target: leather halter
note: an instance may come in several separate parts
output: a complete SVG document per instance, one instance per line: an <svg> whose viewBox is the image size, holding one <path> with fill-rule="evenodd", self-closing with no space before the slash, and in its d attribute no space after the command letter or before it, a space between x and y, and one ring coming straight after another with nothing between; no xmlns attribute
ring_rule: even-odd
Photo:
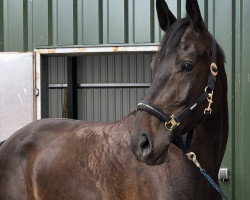
<svg viewBox="0 0 250 200"><path fill-rule="evenodd" d="M185 153L185 154L188 153L192 142L192 139L194 130L198 125L189 131L188 131L187 135L186 144L185 145L181 134L178 127L185 118L192 112L194 108L200 105L207 99L208 103L208 107L204 109L204 115L206 116L210 115L212 111L211 107L214 87L216 82L216 78L218 71L216 63L216 42L214 38L210 35L211 45L212 58L211 59L210 71L208 79L208 84L204 92L198 99L176 116L172 115L170 115L166 113L156 106L150 103L144 102L139 103L137 106L137 110L143 110L156 117L164 123L167 130L172 132L174 135L175 139L173 143Z"/></svg>

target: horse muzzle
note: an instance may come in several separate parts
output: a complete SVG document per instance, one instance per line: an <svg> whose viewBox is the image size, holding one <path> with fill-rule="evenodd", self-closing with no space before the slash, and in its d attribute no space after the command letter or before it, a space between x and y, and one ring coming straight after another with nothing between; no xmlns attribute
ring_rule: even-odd
<svg viewBox="0 0 250 200"><path fill-rule="evenodd" d="M157 165L161 164L166 160L166 156L168 151L168 144L165 148L161 149L155 149L149 136L147 133L143 132L137 138L137 140L133 138L131 138L130 147L135 157L138 161L146 163L148 165Z"/></svg>

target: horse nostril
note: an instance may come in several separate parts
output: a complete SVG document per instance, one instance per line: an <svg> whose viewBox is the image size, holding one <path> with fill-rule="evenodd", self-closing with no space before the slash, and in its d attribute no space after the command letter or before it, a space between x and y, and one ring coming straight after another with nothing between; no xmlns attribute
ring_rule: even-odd
<svg viewBox="0 0 250 200"><path fill-rule="evenodd" d="M149 148L149 141L147 136L145 135L144 134L141 138L140 145L141 149L145 149Z"/></svg>
<svg viewBox="0 0 250 200"><path fill-rule="evenodd" d="M144 156L149 155L151 151L151 144L149 139L147 135L146 134L142 134L139 141L139 146L141 151Z"/></svg>

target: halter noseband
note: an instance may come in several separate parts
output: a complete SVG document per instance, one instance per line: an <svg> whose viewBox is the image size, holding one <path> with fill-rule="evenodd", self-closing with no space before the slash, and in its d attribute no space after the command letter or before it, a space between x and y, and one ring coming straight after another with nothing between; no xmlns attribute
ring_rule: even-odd
<svg viewBox="0 0 250 200"><path fill-rule="evenodd" d="M182 135L179 130L178 127L185 118L192 112L194 108L200 105L207 99L208 103L208 107L204 109L204 114L205 116L210 115L212 111L211 106L213 102L212 100L214 87L216 82L216 78L218 71L216 63L216 42L214 38L210 35L211 45L212 58L211 59L210 72L208 80L208 84L204 92L198 99L176 116L172 115L170 115L166 113L156 106L150 103L142 102L137 105L137 110L143 110L156 117L164 123L167 130L173 132L175 139L173 143L178 147L186 154L188 153L192 142L192 141L193 134L195 126L192 130L188 131L186 142L185 146L182 137Z"/></svg>

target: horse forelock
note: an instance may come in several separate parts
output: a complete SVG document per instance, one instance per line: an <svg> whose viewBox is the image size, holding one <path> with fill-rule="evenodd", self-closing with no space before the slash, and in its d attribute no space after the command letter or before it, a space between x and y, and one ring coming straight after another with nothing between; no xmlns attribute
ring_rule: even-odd
<svg viewBox="0 0 250 200"><path fill-rule="evenodd" d="M170 26L169 26L164 35L161 43L161 47L159 51L160 57L160 58L164 57L168 49L174 49L182 37L185 32L187 28L190 24L191 22L189 18L184 18L182 19L177 21L173 24Z"/></svg>
<svg viewBox="0 0 250 200"><path fill-rule="evenodd" d="M160 59L162 59L170 49L172 49L176 48L177 45L181 39L186 30L191 23L191 21L189 17L178 20L170 26L169 26L164 35L162 39L161 46L161 47L158 53L159 53ZM221 62L225 63L225 56L224 52L218 43L216 41L217 45L217 52L220 56Z"/></svg>

